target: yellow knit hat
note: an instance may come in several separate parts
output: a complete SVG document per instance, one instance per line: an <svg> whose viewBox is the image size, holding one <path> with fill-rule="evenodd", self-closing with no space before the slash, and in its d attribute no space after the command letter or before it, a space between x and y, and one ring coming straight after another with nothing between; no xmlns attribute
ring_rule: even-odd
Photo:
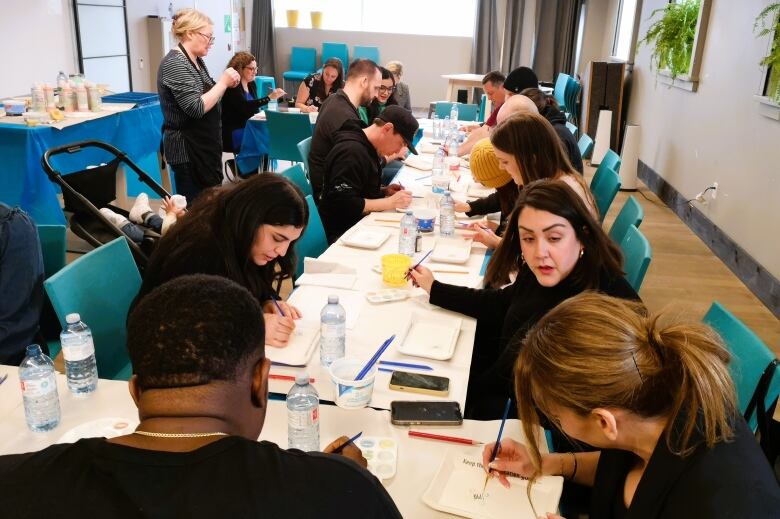
<svg viewBox="0 0 780 519"><path fill-rule="evenodd" d="M498 188L512 181L511 176L504 170L499 168L498 160L495 155L493 146L488 137L477 142L472 149L469 162L472 175L474 180L489 188Z"/></svg>

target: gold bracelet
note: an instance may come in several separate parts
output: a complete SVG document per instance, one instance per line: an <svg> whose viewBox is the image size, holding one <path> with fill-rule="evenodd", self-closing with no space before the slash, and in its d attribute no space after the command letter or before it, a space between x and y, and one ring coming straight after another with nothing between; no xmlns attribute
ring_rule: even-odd
<svg viewBox="0 0 780 519"><path fill-rule="evenodd" d="M577 472L578 468L578 462L576 457L576 453L570 452L573 458L574 465L573 470L571 476L567 479L571 481L572 480L576 477Z"/></svg>

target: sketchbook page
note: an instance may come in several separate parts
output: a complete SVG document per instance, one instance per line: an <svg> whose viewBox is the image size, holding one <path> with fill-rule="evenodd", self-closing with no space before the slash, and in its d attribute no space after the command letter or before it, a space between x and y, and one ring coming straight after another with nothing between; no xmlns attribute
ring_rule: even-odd
<svg viewBox="0 0 780 519"><path fill-rule="evenodd" d="M265 354L273 363L295 366L302 366L306 365L314 349L319 343L318 339L319 335L319 326L309 322L302 322L300 320L296 322L296 327L291 336L287 346L282 348L268 345L265 348Z"/></svg>
<svg viewBox="0 0 780 519"><path fill-rule="evenodd" d="M347 289L352 289L357 281L357 274L319 273L315 274L309 273L303 273L295 282L296 287L306 285L327 287Z"/></svg>
<svg viewBox="0 0 780 519"><path fill-rule="evenodd" d="M410 155L404 159L404 164L413 168L424 171L432 171L432 159L425 157L417 155Z"/></svg>
<svg viewBox="0 0 780 519"><path fill-rule="evenodd" d="M288 300L288 304L295 306L302 314L301 321L315 323L319 327L321 310L327 304L328 295L337 295L339 299L339 304L345 308L346 314L346 329L354 329L365 302L365 298L361 292L334 288L307 285L299 287L293 292Z"/></svg>
<svg viewBox="0 0 780 519"><path fill-rule="evenodd" d="M309 257L304 257L304 273L311 274L321 274L325 273L338 274L355 274L357 269L346 266L338 262L317 259Z"/></svg>
<svg viewBox="0 0 780 519"><path fill-rule="evenodd" d="M534 485L531 496L536 511L532 508L527 496L527 481L518 477L509 477L510 489L505 488L496 479L491 479L485 488L485 473L482 466L481 456L470 454L458 449L450 449L446 455L438 472L423 496L424 502L433 508L466 517L478 519L490 519L507 517L507 511L512 510L511 517L519 519L533 519L548 512L556 512L562 489L562 477L547 477L539 479Z"/></svg>

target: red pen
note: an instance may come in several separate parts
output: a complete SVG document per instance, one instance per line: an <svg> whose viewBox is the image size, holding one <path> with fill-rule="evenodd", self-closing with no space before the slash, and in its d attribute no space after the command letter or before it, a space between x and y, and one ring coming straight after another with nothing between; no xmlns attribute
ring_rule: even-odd
<svg viewBox="0 0 780 519"><path fill-rule="evenodd" d="M412 437L418 437L450 442L462 444L473 445L482 445L485 443L476 440L451 436L442 435L417 431L409 430L408 435Z"/></svg>
<svg viewBox="0 0 780 519"><path fill-rule="evenodd" d="M294 382L296 378L295 376L287 375L270 374L268 379L279 380L290 381ZM315 380L315 379L310 377L309 382L314 384Z"/></svg>

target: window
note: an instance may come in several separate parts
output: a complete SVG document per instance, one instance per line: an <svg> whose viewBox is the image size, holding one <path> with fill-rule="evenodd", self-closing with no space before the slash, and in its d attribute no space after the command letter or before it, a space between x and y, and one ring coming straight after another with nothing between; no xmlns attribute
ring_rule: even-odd
<svg viewBox="0 0 780 519"><path fill-rule="evenodd" d="M637 0L621 0L619 8L612 53L612 55L617 58L629 62L633 61L633 57L635 45L635 21L637 10Z"/></svg>
<svg viewBox="0 0 780 519"><path fill-rule="evenodd" d="M287 9L299 9L298 28L312 28L309 12L319 10L323 12L322 29L350 31L380 32L389 33L473 37L476 11L476 0L395 0L390 3L378 0L319 0L273 0L276 27L288 27Z"/></svg>

